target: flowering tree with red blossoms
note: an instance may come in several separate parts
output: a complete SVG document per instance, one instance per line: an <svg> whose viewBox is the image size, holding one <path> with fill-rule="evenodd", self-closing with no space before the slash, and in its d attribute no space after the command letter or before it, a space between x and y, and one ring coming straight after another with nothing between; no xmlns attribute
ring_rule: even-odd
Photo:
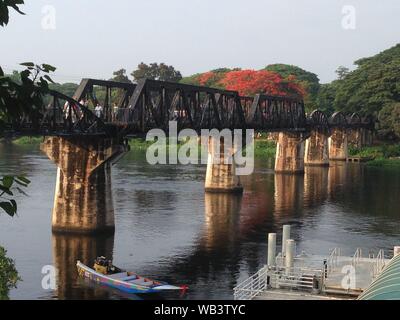
<svg viewBox="0 0 400 320"><path fill-rule="evenodd" d="M223 78L219 82L225 89L238 91L240 95L251 96L261 93L272 95L297 97L302 98L305 94L304 88L296 82L296 78L292 75L285 79L278 74L274 72L263 70L258 71L254 70L241 70L237 71L227 72Z"/></svg>

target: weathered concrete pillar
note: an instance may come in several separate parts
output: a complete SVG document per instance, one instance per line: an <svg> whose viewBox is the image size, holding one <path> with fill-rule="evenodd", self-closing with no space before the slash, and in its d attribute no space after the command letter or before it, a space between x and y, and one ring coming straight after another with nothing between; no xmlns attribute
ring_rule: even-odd
<svg viewBox="0 0 400 320"><path fill-rule="evenodd" d="M348 158L348 142L347 131L346 129L338 128L334 128L333 127L331 136L329 139L329 159L332 160L339 160L346 161Z"/></svg>
<svg viewBox="0 0 400 320"><path fill-rule="evenodd" d="M41 145L41 150L58 166L52 223L53 231L65 232L90 233L109 231L113 231L115 227L111 185L111 164L116 162L127 151L129 147L112 139L95 136L77 136L75 137L47 137Z"/></svg>
<svg viewBox="0 0 400 320"><path fill-rule="evenodd" d="M290 173L304 173L304 141L302 133L286 133L282 132L279 133L277 147L275 163L275 172Z"/></svg>
<svg viewBox="0 0 400 320"><path fill-rule="evenodd" d="M347 133L348 139L348 144L352 146L357 148L361 148L364 144L363 129L361 128L356 128L348 130L348 135Z"/></svg>
<svg viewBox="0 0 400 320"><path fill-rule="evenodd" d="M306 140L305 149L305 157L304 161L305 165L324 166L329 166L328 136L324 132L316 131L318 130L313 130L310 137Z"/></svg>
<svg viewBox="0 0 400 320"><path fill-rule="evenodd" d="M239 176L236 175L236 168L234 158L235 149L231 148L224 148L224 144L223 139L218 139L210 136L208 144L208 157L205 187L205 192L230 193L239 193L243 192L243 188L240 182Z"/></svg>
<svg viewBox="0 0 400 320"><path fill-rule="evenodd" d="M374 139L374 133L373 131L368 129L362 128L362 145L365 146L369 146L373 145Z"/></svg>

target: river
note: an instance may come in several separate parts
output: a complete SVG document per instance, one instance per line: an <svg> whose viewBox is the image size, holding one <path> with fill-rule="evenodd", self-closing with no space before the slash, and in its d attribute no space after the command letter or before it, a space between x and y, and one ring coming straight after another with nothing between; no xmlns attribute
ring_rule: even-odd
<svg viewBox="0 0 400 320"><path fill-rule="evenodd" d="M32 182L27 189L28 196L18 195L18 217L10 218L5 213L0 213L0 245L8 249L8 256L14 259L22 280L10 293L10 299L141 299L145 296L129 296L77 279L75 264L78 259L89 264L97 254L112 257L116 265L143 275L177 284L186 284L190 288L183 299L233 299L233 286L261 267L266 260L267 236L268 232L278 232L278 242L283 224L292 224L292 237L297 241L297 250L315 254L328 254L330 249L341 246L343 253L350 255L359 247L369 250L384 249L389 256L394 245L400 245L400 173L358 164L332 163L330 168L307 168L304 175L274 175L272 159L257 159L254 174L242 178L244 196L204 194L205 165L177 165L152 166L146 163L144 151L130 151L112 170L116 231L114 236L77 236L51 234L51 215L56 177L56 166L35 146L0 145L0 175L25 173ZM53 290L42 286L42 267L53 264L57 269L57 287ZM180 298L174 295L148 297L151 298Z"/></svg>

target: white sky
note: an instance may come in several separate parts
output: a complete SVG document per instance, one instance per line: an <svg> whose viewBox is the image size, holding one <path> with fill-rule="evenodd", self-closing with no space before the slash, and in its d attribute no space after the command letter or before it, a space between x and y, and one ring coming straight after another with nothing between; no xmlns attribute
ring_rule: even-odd
<svg viewBox="0 0 400 320"><path fill-rule="evenodd" d="M0 29L0 65L8 72L17 68L18 63L28 61L49 63L57 67L54 79L61 82L78 82L82 77L110 78L113 71L124 67L130 73L141 62L166 62L181 71L184 76L220 67L235 67L258 69L273 63L285 63L297 65L318 75L323 83L335 79L335 71L340 64L351 68L353 62L359 58L373 55L394 45L400 40L400 0L394 0L181 0L25 0L26 4L21 8L27 15L23 16L13 13L9 26ZM344 17L342 10L345 5L354 6L356 16L355 29L344 29L341 22ZM49 5L55 8L55 30L50 30L42 28L42 22L46 22L46 16L42 11Z"/></svg>

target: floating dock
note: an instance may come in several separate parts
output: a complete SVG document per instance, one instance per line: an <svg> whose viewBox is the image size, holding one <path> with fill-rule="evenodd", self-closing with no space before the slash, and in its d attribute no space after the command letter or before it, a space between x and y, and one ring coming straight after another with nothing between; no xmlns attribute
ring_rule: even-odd
<svg viewBox="0 0 400 320"><path fill-rule="evenodd" d="M371 284L380 274L390 260L386 258L383 250L379 250L376 254L370 252L365 256L360 248L356 250L353 256L342 256L340 247L333 249L329 255L309 255L303 252L296 256L296 245L294 240L290 239L290 225L285 225L283 229L282 242L282 250L276 255L276 233L268 234L268 263L256 273L242 282L234 288L234 300L316 300L357 299Z"/></svg>

